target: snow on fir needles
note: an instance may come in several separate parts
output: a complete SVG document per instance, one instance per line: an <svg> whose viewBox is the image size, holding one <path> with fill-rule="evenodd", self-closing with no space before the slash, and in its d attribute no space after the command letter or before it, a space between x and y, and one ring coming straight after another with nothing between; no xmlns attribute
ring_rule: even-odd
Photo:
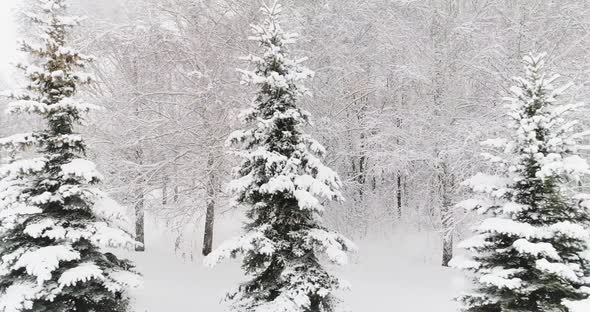
<svg viewBox="0 0 590 312"><path fill-rule="evenodd" d="M568 120L569 114L582 106L578 104L570 105L560 103L559 99L569 86L553 87L558 76L549 76L544 67L545 55L529 55L524 59L526 72L525 77L514 78L515 86L510 89L511 95L508 106L510 138L487 140L483 145L498 150L496 154L485 153L484 157L492 164L493 174L479 174L463 183L475 193L475 198L461 202L458 206L484 214L488 217L473 229L477 235L459 245L470 252L471 258L456 257L453 261L453 266L472 272L474 279L474 291L460 296L464 311L574 311L589 295L588 288L590 284L589 227L590 215L587 204L588 195L579 193L578 183L583 176L590 173L587 162L576 154L582 139L589 132L582 132L577 122Z"/></svg>
<svg viewBox="0 0 590 312"><path fill-rule="evenodd" d="M21 156L9 159L7 164L0 166L0 311L7 312L42 311L55 312L80 311L126 311L128 303L127 289L139 286L139 278L131 263L105 251L103 247L118 247L133 248L136 244L133 237L124 230L124 209L96 187L102 177L95 164L85 158L85 144L82 136L75 132L75 127L80 124L83 114L99 107L76 100L75 95L79 86L93 82L90 76L80 72L92 58L79 53L66 45L69 30L78 24L79 18L64 16L66 9L65 0L38 0L37 12L27 15L43 34L38 45L23 43L21 50L29 54L32 64L20 66L28 82L25 92L14 92L7 111L13 114L27 113L38 115L46 121L45 129L35 132L14 135L0 140L0 147L14 153L26 150ZM35 152L35 157L27 158L31 151Z"/></svg>
<svg viewBox="0 0 590 312"><path fill-rule="evenodd" d="M253 66L254 70L240 70L245 83L258 87L258 92L252 105L240 115L248 127L234 132L228 139L228 144L235 148L234 153L241 158L241 165L235 169L235 179L229 183L229 189L236 194L236 202L247 209L248 222L243 236L224 243L205 260L211 266L224 259L243 254L243 268L251 279L239 286L238 290L227 295L236 311L282 311L286 312L307 311L332 311L337 302L332 292L339 288L347 288L348 284L328 273L322 264L322 259L337 264L347 264L347 253L355 248L354 244L342 235L328 230L321 225L321 215L329 201L342 200L340 179L336 173L322 163L321 158L326 151L320 144L302 131L309 121L309 114L298 107L298 100L308 92L301 82L314 74L300 63L304 60L294 60L289 57L288 44L295 42L296 35L284 33L279 24L281 8L278 3L261 8L265 18L262 25L253 26L254 35L250 39L256 41L264 51L261 56L250 56L246 58Z"/></svg>

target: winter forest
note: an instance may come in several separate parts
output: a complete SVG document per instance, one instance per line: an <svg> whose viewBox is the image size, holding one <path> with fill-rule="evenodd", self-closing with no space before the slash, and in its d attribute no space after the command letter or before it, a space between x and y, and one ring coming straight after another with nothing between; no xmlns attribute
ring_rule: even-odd
<svg viewBox="0 0 590 312"><path fill-rule="evenodd" d="M33 0L18 0L1 15L14 24L19 38L12 57L1 58L0 101L0 312L172 312L176 311L241 312L590 312L590 114L585 102L590 102L590 2L583 0Z"/></svg>

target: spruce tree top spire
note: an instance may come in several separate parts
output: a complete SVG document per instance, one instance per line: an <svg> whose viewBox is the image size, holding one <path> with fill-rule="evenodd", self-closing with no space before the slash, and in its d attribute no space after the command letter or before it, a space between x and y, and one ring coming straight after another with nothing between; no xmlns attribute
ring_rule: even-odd
<svg viewBox="0 0 590 312"><path fill-rule="evenodd" d="M453 266L474 272L475 292L461 296L465 311L566 311L570 302L587 298L590 293L590 256L589 247L590 195L579 193L578 183L583 175L590 173L588 163L576 154L582 138L590 132L576 132L577 122L567 120L568 113L580 108L582 104L561 104L559 98L572 84L555 88L553 84L559 76L548 76L544 68L544 54L525 56L525 77L514 79L515 86L510 89L509 110L511 138L484 141L483 145L498 149L498 154L484 154L495 169L496 175L479 174L463 183L472 189L476 196L458 205L490 216L474 228L477 235L459 245L473 253L470 259L453 258Z"/></svg>
<svg viewBox="0 0 590 312"><path fill-rule="evenodd" d="M544 70L545 63L544 59L545 54L536 56L532 55L525 56L526 74L524 78L519 77L514 79L517 85L511 88L512 98L510 98L509 115L513 120L512 128L516 130L517 134L513 144L520 147L521 157L533 157L542 165L548 164L546 157L554 157L558 154L565 157L571 157L563 160L570 163L580 163L579 167L575 166L570 169L580 169L572 171L575 178L580 174L586 174L588 167L576 154L578 147L579 139L587 133L578 133L571 135L577 120L565 123L563 117L565 113L583 106L582 104L573 104L561 105L556 100L573 84L567 84L557 88L552 85L559 75L548 77ZM555 171L545 166L538 177L561 176L564 172L559 170Z"/></svg>
<svg viewBox="0 0 590 312"><path fill-rule="evenodd" d="M118 259L115 255L103 251L101 247L133 247L136 241L116 223L124 227L124 209L96 187L102 178L94 164L85 158L85 146L82 136L76 133L74 127L80 123L83 113L98 107L74 99L78 86L92 82L91 77L81 71L90 58L67 46L68 32L81 19L64 15L66 7L64 0L38 0L37 12L27 14L40 31L39 45L22 42L22 50L30 55L31 64L19 65L28 81L26 89L11 95L14 100L8 107L8 113L33 113L46 120L48 126L43 130L15 135L0 140L0 147L13 151L34 150L36 157L26 159L26 153L0 168L0 310L7 312L34 311L125 311L127 303L125 289L138 283L138 276L133 270L130 262Z"/></svg>
<svg viewBox="0 0 590 312"><path fill-rule="evenodd" d="M255 66L253 71L241 70L245 83L257 86L258 92L250 108L241 113L248 128L233 132L227 143L237 148L236 153L243 161L235 171L235 178L228 187L237 194L237 203L246 208L249 221L246 226L247 234L223 244L207 258L207 264L213 265L226 258L244 254L243 268L253 279L241 285L237 291L229 296L233 300L236 311L332 311L334 305L333 290L345 285L325 270L320 263L323 256L333 263L344 264L347 260L346 252L355 248L353 243L341 235L327 230L321 224L321 215L327 202L342 199L340 192L341 183L336 173L322 164L320 158L325 152L324 148L302 130L308 124L309 114L298 107L297 102L307 91L301 82L314 74L289 56L287 45L294 42L295 35L283 32L279 23L281 7L277 2L262 8L265 19L262 25L254 26L252 39L258 42L264 52L262 56L250 56L246 58Z"/></svg>
<svg viewBox="0 0 590 312"><path fill-rule="evenodd" d="M250 39L258 42L265 52L262 57L251 55L245 58L256 67L253 71L241 70L245 83L258 86L258 93L250 108L243 111L241 117L247 123L255 123L256 127L236 131L229 136L228 144L242 144L243 149L238 152L250 166L261 160L268 163L262 172L253 171L233 181L230 186L235 192L242 193L241 188L247 185L263 192L271 194L281 190L293 192L300 208L320 212L324 209L322 204L315 196L330 200L342 200L340 191L341 183L337 174L329 168L322 165L316 155L321 157L326 153L323 146L303 132L303 127L309 123L309 113L296 106L299 98L307 94L307 89L303 86L302 81L313 76L313 72L300 64L306 59L293 60L288 57L287 45L295 42L296 35L283 32L279 23L281 6L277 1L269 6L264 6L261 10L266 17L262 26L252 25L254 35ZM269 181L260 181L252 180L258 175L266 177ZM292 181L294 176L300 174L301 169L306 173L296 181Z"/></svg>

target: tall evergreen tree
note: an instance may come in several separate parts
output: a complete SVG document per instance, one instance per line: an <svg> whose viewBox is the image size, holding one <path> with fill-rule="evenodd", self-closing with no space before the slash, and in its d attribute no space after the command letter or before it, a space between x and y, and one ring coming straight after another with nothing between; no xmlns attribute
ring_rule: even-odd
<svg viewBox="0 0 590 312"><path fill-rule="evenodd" d="M275 2L261 9L266 18L261 26L253 26L254 35L251 39L257 41L264 50L262 56L250 56L246 58L256 67L253 71L242 71L245 82L258 86L258 93L251 107L243 112L243 119L250 127L234 132L227 141L238 148L236 152L242 159L242 163L236 170L236 177L230 184L230 189L237 194L237 203L246 208L249 221L245 227L246 234L223 244L206 259L207 264L213 265L226 258L244 254L243 269L252 278L240 286L237 291L228 295L236 311L282 311L286 312L307 311L333 311L335 302L332 292L345 284L325 270L321 263L323 257L334 263L343 264L348 260L346 252L354 248L354 244L340 234L329 231L320 224L325 202L341 199L339 177L334 171L323 165L319 157L325 153L325 149L302 130L309 121L309 114L297 106L298 99L308 92L300 82L314 74L289 56L287 45L295 41L294 35L283 32L279 24L281 6Z"/></svg>
<svg viewBox="0 0 590 312"><path fill-rule="evenodd" d="M509 110L511 136L507 139L487 140L483 145L499 149L498 155L484 154L495 169L496 175L478 174L464 183L478 195L471 199L464 201L459 205L489 216L475 227L476 236L463 242L460 246L471 251L472 259L453 258L453 266L474 272L475 291L459 297L464 305L464 311L478 312L527 311L570 311L567 305L588 297L590 283L589 222L590 195L579 193L580 177L590 172L585 160L576 154L580 140L590 132L575 132L578 127L576 122L567 120L567 113L578 109L580 104L560 104L559 98L570 85L556 88L552 85L558 76L549 76L544 69L544 55L535 56L530 55L525 58L526 70L525 78L515 78L516 86L512 87Z"/></svg>
<svg viewBox="0 0 590 312"><path fill-rule="evenodd" d="M66 9L65 0L38 0L38 12L27 14L39 31L39 44L22 43L22 51L27 52L32 63L20 66L28 82L26 90L12 95L15 101L9 104L9 113L31 113L39 116L48 124L43 130L11 136L0 140L0 147L14 151L27 151L9 163L0 167L0 311L7 312L34 311L60 312L75 311L126 311L128 303L126 289L137 284L140 280L131 263L103 250L102 247L134 247L134 239L115 222L124 216L122 208L95 186L101 178L93 163L85 159L85 144L83 138L73 129L81 122L83 113L98 107L74 99L78 87L93 81L90 76L81 72L91 58L66 45L69 30L79 23L80 18L64 16Z"/></svg>

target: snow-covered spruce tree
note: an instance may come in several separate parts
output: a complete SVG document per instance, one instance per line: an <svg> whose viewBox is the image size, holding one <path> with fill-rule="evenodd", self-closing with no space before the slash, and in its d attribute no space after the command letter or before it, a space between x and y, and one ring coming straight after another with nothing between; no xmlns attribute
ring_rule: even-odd
<svg viewBox="0 0 590 312"><path fill-rule="evenodd" d="M476 193L476 197L462 202L460 206L484 214L488 217L474 228L476 236L463 242L460 247L470 250L471 259L453 258L453 266L473 272L475 289L459 298L464 305L464 310L474 312L531 311L568 311L568 303L587 298L590 290L590 256L588 252L590 195L579 194L576 189L581 176L589 172L588 163L576 154L579 140L589 132L575 132L576 122L566 120L567 113L579 108L580 104L559 104L558 98L570 85L554 88L552 84L558 76L548 76L544 70L544 55L535 56L530 55L525 58L526 68L525 78L515 78L516 86L512 87L509 108L511 138L488 140L483 145L499 149L498 155L484 154L496 170L497 175L478 174L464 183Z"/></svg>
<svg viewBox="0 0 590 312"><path fill-rule="evenodd" d="M288 57L287 44L294 42L294 35L284 33L279 24L281 6L276 2L261 9L266 18L261 26L253 26L254 35L251 39L257 41L264 50L263 56L251 56L247 58L255 67L254 71L242 71L245 81L258 86L258 93L251 107L243 112L244 121L253 127L234 132L227 142L238 147L237 153L243 160L240 167L236 169L236 178L228 187L237 194L237 203L247 208L248 221L244 236L224 243L205 260L208 265L213 265L226 258L244 254L243 267L251 279L241 285L236 292L228 295L236 311L272 311L277 312L318 311L333 311L336 303L332 291L346 285L325 270L321 263L323 258L337 264L344 264L347 260L346 252L355 248L354 244L340 234L329 231L321 225L321 214L324 209L324 202L341 199L339 177L334 171L323 165L319 158L325 151L321 145L303 132L303 128L308 122L309 114L297 107L297 100L307 93L300 81L312 76L312 72Z"/></svg>
<svg viewBox="0 0 590 312"><path fill-rule="evenodd" d="M0 167L0 312L41 311L54 312L83 311L110 312L126 311L129 299L125 291L139 282L139 277L129 261L119 259L111 253L103 251L103 247L134 247L134 239L115 222L124 216L121 207L95 187L101 177L93 163L85 159L85 145L82 137L74 132L74 127L81 122L81 115L96 106L77 101L73 98L79 86L91 82L90 76L80 72L90 58L65 45L69 29L78 24L79 18L64 16L66 7L63 0L38 0L38 12L28 14L41 33L39 46L23 42L22 50L27 53L32 63L19 66L24 71L28 84L26 90L13 95L15 101L9 104L8 112L37 114L48 124L44 130L11 136L0 140L0 146L5 149L27 151L14 160Z"/></svg>

